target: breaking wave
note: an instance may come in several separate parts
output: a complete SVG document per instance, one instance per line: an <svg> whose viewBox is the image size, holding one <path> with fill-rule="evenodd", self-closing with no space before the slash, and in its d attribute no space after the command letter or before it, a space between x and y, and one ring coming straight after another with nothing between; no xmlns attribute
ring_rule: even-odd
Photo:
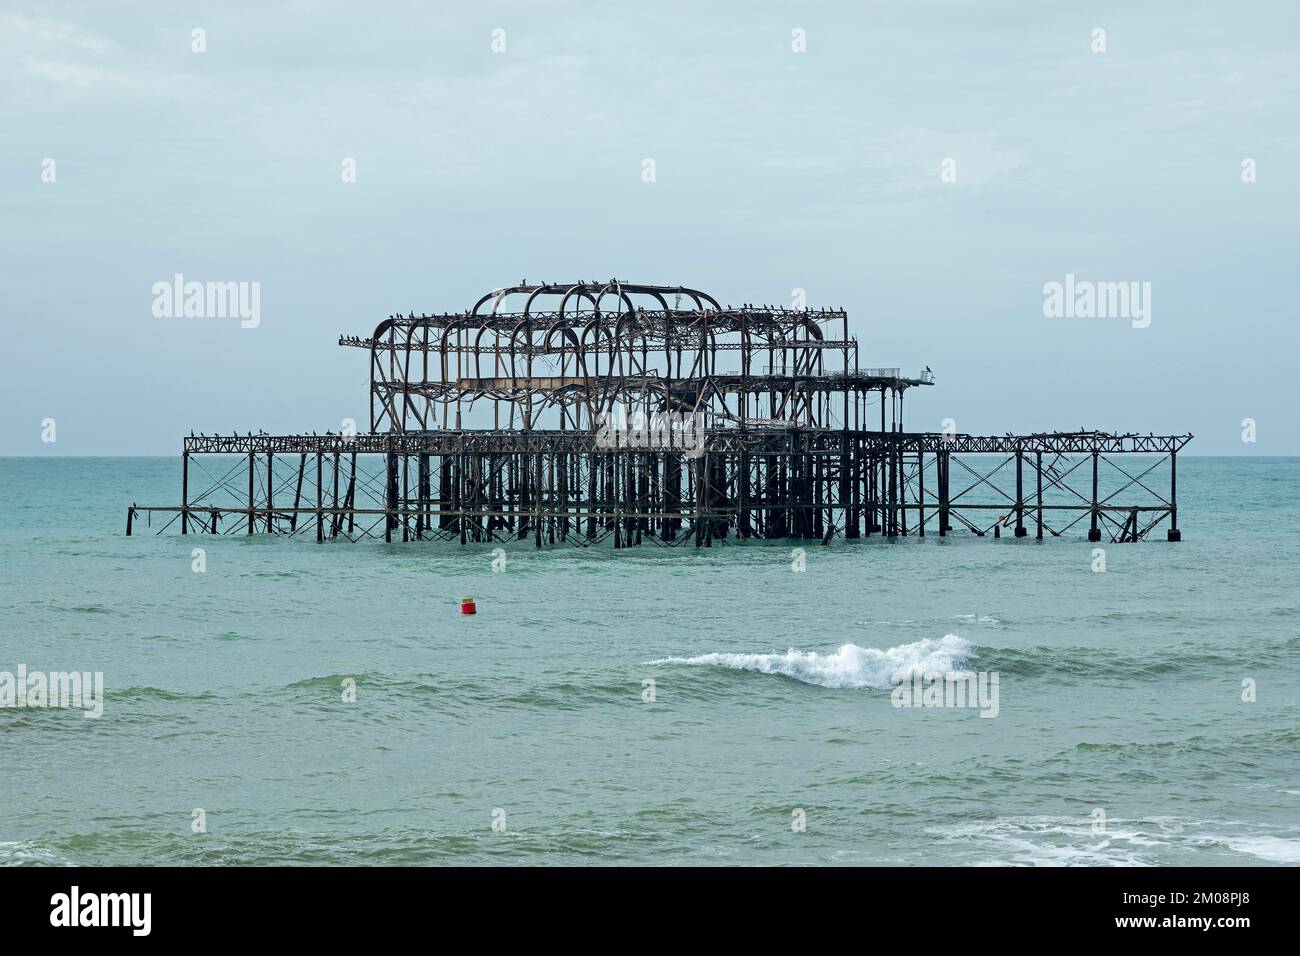
<svg viewBox="0 0 1300 956"><path fill-rule="evenodd" d="M650 661L647 665L675 665L712 666L786 676L805 683L836 689L890 689L894 675L917 672L946 674L962 671L974 648L970 642L954 634L949 634L940 639L926 639L881 650L847 643L831 654L791 649L784 653L747 654L739 653L713 653L692 657L673 657Z"/></svg>

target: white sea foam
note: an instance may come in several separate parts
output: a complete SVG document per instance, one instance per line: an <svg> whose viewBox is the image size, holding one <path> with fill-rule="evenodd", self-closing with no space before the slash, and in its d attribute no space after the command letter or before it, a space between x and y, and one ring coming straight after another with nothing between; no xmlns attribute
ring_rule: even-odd
<svg viewBox="0 0 1300 956"><path fill-rule="evenodd" d="M943 837L947 842L967 845L977 854L967 862L977 866L1050 866L1105 865L1148 866L1152 862L1143 855L1143 849L1161 846L1160 842L1117 820L1109 820L1107 833L1099 835L1091 834L1091 819L1047 816L1018 816L927 828L927 832Z"/></svg>
<svg viewBox="0 0 1300 956"><path fill-rule="evenodd" d="M709 665L785 676L807 683L830 688L890 689L894 675L910 676L913 672L945 674L961 672L972 650L971 643L953 633L938 639L926 639L885 649L865 648L851 643L845 644L832 654L790 649L784 653L747 654L741 653L713 653L692 657L671 657L649 662L650 665Z"/></svg>
<svg viewBox="0 0 1300 956"><path fill-rule="evenodd" d="M49 866L70 866L70 862L52 851L29 841L2 841L0 845L0 866L38 865Z"/></svg>
<svg viewBox="0 0 1300 956"><path fill-rule="evenodd" d="M1300 863L1300 840L1271 837L1237 837L1224 840L1232 850L1247 854L1272 862L1281 863Z"/></svg>
<svg viewBox="0 0 1300 956"><path fill-rule="evenodd" d="M1107 819L1105 832L1093 833L1090 817L1018 816L927 828L928 832L957 845L965 844L978 855L968 862L978 865L1019 865L1042 866L1098 865L1150 866L1180 862L1184 856L1217 845L1273 863L1295 863L1300 861L1300 840L1283 835L1248 833L1225 835L1224 831L1243 828L1239 821L1188 821L1167 817L1155 817L1143 820Z"/></svg>

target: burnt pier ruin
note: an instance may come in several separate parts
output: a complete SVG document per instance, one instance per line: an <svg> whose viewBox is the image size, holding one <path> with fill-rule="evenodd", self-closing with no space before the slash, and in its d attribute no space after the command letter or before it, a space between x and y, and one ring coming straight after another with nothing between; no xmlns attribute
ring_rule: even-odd
<svg viewBox="0 0 1300 956"><path fill-rule="evenodd" d="M811 539L961 535L1139 541L1163 525L1167 540L1178 541L1177 455L1192 437L1074 431L980 436L904 429L907 390L934 385L933 373L863 366L844 310L722 305L701 290L611 281L520 285L493 290L464 312L389 317L368 336L342 336L339 345L369 353L369 429L293 435L190 435L182 448L180 505L128 507L127 535L145 523L159 533L314 535L316 540L515 542L708 547L751 539Z"/></svg>

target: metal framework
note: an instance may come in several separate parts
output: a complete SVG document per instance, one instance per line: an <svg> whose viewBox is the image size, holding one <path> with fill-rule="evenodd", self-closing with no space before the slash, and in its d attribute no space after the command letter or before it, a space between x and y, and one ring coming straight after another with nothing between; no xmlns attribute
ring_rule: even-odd
<svg viewBox="0 0 1300 956"><path fill-rule="evenodd" d="M370 429L366 434L191 436L184 441L180 506L128 508L127 534L141 518L181 532L307 535L325 539L508 541L677 545L764 539L968 534L1061 536L1086 523L1088 540L1137 541L1167 520L1167 539L1177 541L1176 456L1191 437L1075 432L993 436L906 432L902 405L907 389L934 384L930 369L909 377L896 368L862 368L845 311L723 306L697 289L607 282L515 286L494 290L464 313L391 316L366 337L342 336L339 345L367 350L370 357ZM191 466L209 476L205 491L190 494Z"/></svg>

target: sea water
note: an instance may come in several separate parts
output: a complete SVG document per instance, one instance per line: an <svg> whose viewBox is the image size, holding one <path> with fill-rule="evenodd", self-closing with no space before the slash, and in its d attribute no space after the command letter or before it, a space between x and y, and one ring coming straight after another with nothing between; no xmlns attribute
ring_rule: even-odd
<svg viewBox="0 0 1300 956"><path fill-rule="evenodd" d="M0 707L0 862L12 864L1231 864L1297 864L1300 855L1300 464L1297 459L1180 459L1180 543L1088 544L1079 524L1063 539L986 538L720 543L709 549L572 545L332 542L303 538L161 534L143 518L124 536L126 505L177 502L180 464L174 459L0 459L0 670L103 673L103 716L64 707ZM998 707L898 707L897 674L996 674ZM479 613L461 617L459 598L473 595Z"/></svg>

